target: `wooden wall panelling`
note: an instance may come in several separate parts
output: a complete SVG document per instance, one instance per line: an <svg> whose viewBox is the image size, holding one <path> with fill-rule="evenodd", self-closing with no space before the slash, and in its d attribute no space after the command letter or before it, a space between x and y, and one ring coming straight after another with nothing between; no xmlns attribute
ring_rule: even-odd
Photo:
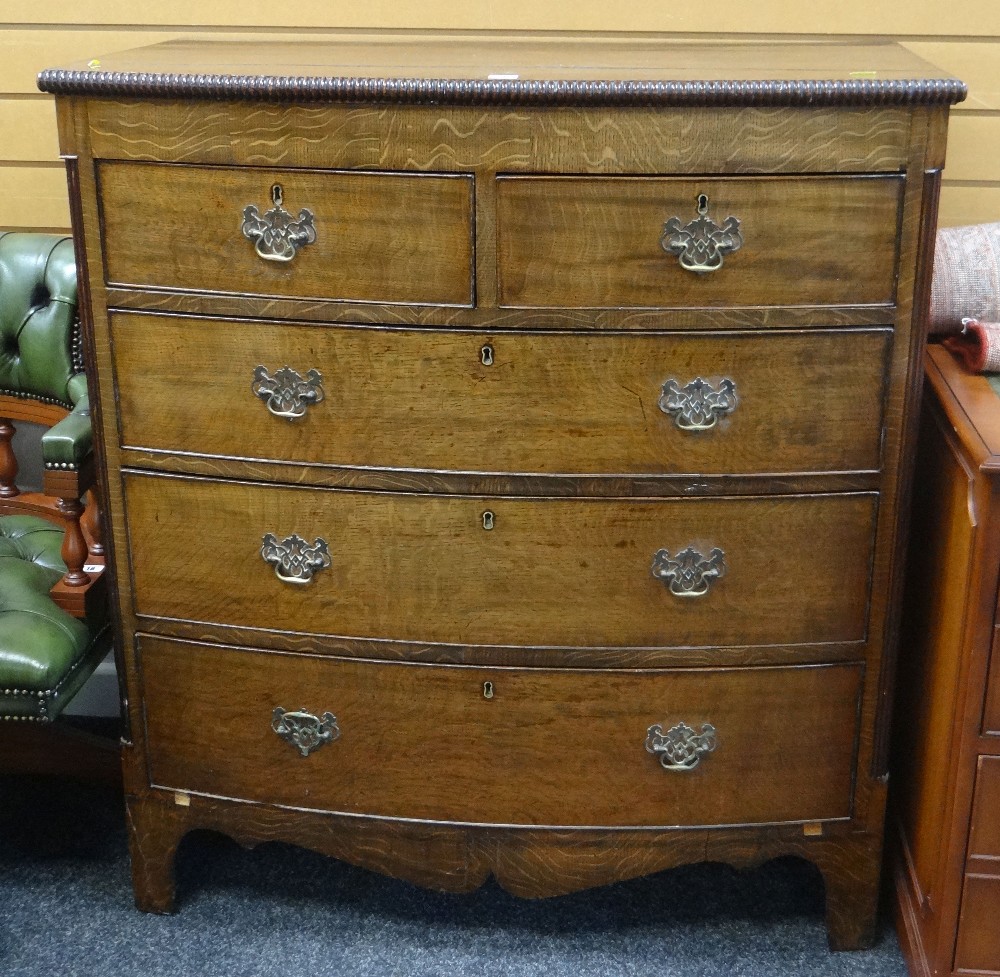
<svg viewBox="0 0 1000 977"><path fill-rule="evenodd" d="M720 0L711 6L637 5L610 6L603 0L578 0L569 11L564 5L545 5L529 0L509 0L501 6L490 0L470 0L459 7L444 0L346 0L333 8L324 0L303 0L282 10L282 22L290 27L469 29L525 30L596 30L794 34L832 34L937 35L946 21L952 34L969 36L1000 35L1000 9L993 0L967 0L960 4L942 2L914 3L910 0L887 0L876 6L856 0L834 5L790 5L779 0L771 0L749 7L741 0ZM274 5L264 0L175 0L173 4L143 8L148 24L253 27L273 23ZM62 24L66 7L60 0L38 0L34 4L12 7L7 14L10 22L22 24ZM111 25L132 24L136 8L126 0L93 0L88 6L89 23Z"/></svg>

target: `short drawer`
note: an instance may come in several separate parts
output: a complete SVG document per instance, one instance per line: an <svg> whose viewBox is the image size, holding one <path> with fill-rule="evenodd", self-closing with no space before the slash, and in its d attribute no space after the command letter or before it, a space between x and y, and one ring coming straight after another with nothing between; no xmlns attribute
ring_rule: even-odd
<svg viewBox="0 0 1000 977"><path fill-rule="evenodd" d="M869 581L877 498L873 493L775 497L623 500L438 496L306 488L129 472L124 478L136 613L143 615L294 632L460 644L590 647L699 647L863 641L866 635ZM302 560L319 568L298 580Z"/></svg>
<svg viewBox="0 0 1000 977"><path fill-rule="evenodd" d="M473 181L471 176L193 166L107 161L98 164L106 279L112 285L364 302L471 305L473 290ZM297 244L309 231L302 226L302 210L310 211L314 240ZM287 218L268 216L278 201ZM281 224L296 221L290 233L281 234Z"/></svg>
<svg viewBox="0 0 1000 977"><path fill-rule="evenodd" d="M499 304L510 307L591 308L661 307L665 308L887 304L895 301L897 236L904 184L902 176L727 178L556 177L503 176L497 180ZM734 251L731 219L739 221L740 248ZM678 252L664 250L676 239Z"/></svg>
<svg viewBox="0 0 1000 977"><path fill-rule="evenodd" d="M124 446L216 456L397 469L501 473L588 474L753 474L877 470L880 463L884 384L893 333L888 329L762 333L622 335L478 334L458 331L291 325L117 313L110 316Z"/></svg>
<svg viewBox="0 0 1000 977"><path fill-rule="evenodd" d="M140 636L139 648L151 783L159 787L302 808L440 821L553 826L675 826L808 821L850 817L862 667L857 664L774 668L564 672L543 669L483 668L344 660L226 648Z"/></svg>

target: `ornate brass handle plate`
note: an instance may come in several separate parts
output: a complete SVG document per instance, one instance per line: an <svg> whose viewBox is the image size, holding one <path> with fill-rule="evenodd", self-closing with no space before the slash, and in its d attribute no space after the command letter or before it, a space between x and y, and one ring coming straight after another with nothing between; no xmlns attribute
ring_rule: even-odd
<svg viewBox="0 0 1000 977"><path fill-rule="evenodd" d="M275 535L268 533L262 539L261 555L265 562L274 567L274 572L278 579L285 583L303 585L310 583L317 572L330 566L331 560L327 542L318 536L312 545L297 534L293 534L279 543Z"/></svg>
<svg viewBox="0 0 1000 977"><path fill-rule="evenodd" d="M698 431L709 430L716 426L719 419L733 413L738 403L736 387L731 379L723 378L716 389L710 382L699 377L682 387L677 380L670 378L663 384L658 404L662 412L673 417L677 427L683 430Z"/></svg>
<svg viewBox="0 0 1000 977"><path fill-rule="evenodd" d="M723 265L724 256L739 250L743 243L740 220L732 216L726 218L721 226L709 217L709 197L705 194L699 194L697 201L698 217L684 225L680 217L671 217L665 222L660 244L664 251L678 256L680 267L699 275L719 270Z"/></svg>
<svg viewBox="0 0 1000 977"><path fill-rule="evenodd" d="M303 758L322 746L339 738L341 734L336 718L330 711L324 712L322 716L316 716L303 709L296 712L289 712L280 707L273 709L271 728L283 739L298 749Z"/></svg>
<svg viewBox="0 0 1000 977"><path fill-rule="evenodd" d="M657 756L663 769L681 772L691 771L699 764L703 755L714 751L717 745L716 730L711 724L704 723L699 733L682 721L664 732L662 725L656 724L648 728L645 747L648 752Z"/></svg>
<svg viewBox="0 0 1000 977"><path fill-rule="evenodd" d="M260 365L255 368L251 385L252 392L265 403L270 413L279 418L294 420L302 417L310 405L324 401L325 394L322 384L322 374L314 369L310 369L304 378L289 366L283 366L272 377L264 366Z"/></svg>
<svg viewBox="0 0 1000 977"><path fill-rule="evenodd" d="M654 555L651 572L654 577L663 581L673 595L680 597L700 597L707 594L712 583L724 575L727 568L724 561L724 552L718 548L713 548L707 558L692 546L688 546L672 557L667 549L660 549Z"/></svg>
<svg viewBox="0 0 1000 977"><path fill-rule="evenodd" d="M301 209L297 218L283 208L283 191L281 185L276 183L271 187L272 208L261 214L255 204L244 207L241 229L244 236L254 243L257 255L264 260L280 262L292 261L300 248L316 241L316 232L313 213L307 209Z"/></svg>

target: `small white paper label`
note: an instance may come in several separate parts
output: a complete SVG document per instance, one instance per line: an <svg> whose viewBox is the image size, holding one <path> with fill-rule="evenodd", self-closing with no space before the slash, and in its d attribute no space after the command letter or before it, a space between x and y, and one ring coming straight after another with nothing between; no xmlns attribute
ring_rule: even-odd
<svg viewBox="0 0 1000 977"><path fill-rule="evenodd" d="M488 75L488 80L519 80L519 74L494 73Z"/></svg>
<svg viewBox="0 0 1000 977"><path fill-rule="evenodd" d="M89 573L97 573L103 571L104 567L103 565L85 565L83 568L84 572Z"/></svg>

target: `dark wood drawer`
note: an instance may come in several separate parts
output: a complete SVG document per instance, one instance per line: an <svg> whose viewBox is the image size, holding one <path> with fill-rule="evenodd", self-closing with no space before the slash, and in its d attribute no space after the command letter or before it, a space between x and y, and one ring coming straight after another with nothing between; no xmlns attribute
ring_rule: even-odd
<svg viewBox="0 0 1000 977"><path fill-rule="evenodd" d="M386 303L471 305L473 300L473 180L470 176L189 166L105 161L97 164L102 210L106 281L114 285ZM301 246L290 260L264 260L243 232L245 207L256 206L261 216L272 207L272 187L282 188L283 208L296 219L304 207L313 214L316 241Z"/></svg>
<svg viewBox="0 0 1000 977"><path fill-rule="evenodd" d="M823 820L850 816L861 665L599 672L378 663L230 649L141 636L140 651L151 781L156 786L288 806L395 817L478 823L588 826L709 825ZM272 729L275 708L316 716L330 712L341 735L305 754ZM665 732L684 723L697 738L688 769L667 769L646 747L648 730L658 723ZM715 728L714 750L697 752L712 745L705 723Z"/></svg>
<svg viewBox="0 0 1000 977"><path fill-rule="evenodd" d="M416 495L302 488L128 472L125 486L137 614L276 630L424 642L573 647L701 647L863 641L866 635L869 579L877 496L872 494L650 500L521 498ZM260 554L265 533L282 542L296 534L312 547L318 537L329 544L330 566L317 572L306 585L280 581L294 570L270 565ZM654 556L662 549L681 563L671 579L653 576ZM693 571L699 559L725 568L720 577ZM700 596L681 593L687 566Z"/></svg>
<svg viewBox="0 0 1000 977"><path fill-rule="evenodd" d="M591 308L646 307L719 307L882 304L895 302L898 227L904 181L901 176L734 178L523 177L498 177L498 265L500 304L509 307ZM667 221L676 217L683 228L698 217L698 196L708 197L708 216L720 227L732 216L741 221L742 247L723 258L722 266L708 274L682 269L679 257L666 252L660 242Z"/></svg>
<svg viewBox="0 0 1000 977"><path fill-rule="evenodd" d="M751 474L876 470L880 465L884 376L892 337L891 329L753 334L611 335L481 334L453 331L306 326L116 313L111 315L123 445L207 455L336 465L444 471L565 474ZM288 367L302 380L316 370L320 378L297 395L297 378L276 379ZM266 371L257 398L251 389L259 367ZM712 383L701 397L690 385L699 378ZM731 380L733 395L715 396ZM310 403L318 382L323 401Z"/></svg>

